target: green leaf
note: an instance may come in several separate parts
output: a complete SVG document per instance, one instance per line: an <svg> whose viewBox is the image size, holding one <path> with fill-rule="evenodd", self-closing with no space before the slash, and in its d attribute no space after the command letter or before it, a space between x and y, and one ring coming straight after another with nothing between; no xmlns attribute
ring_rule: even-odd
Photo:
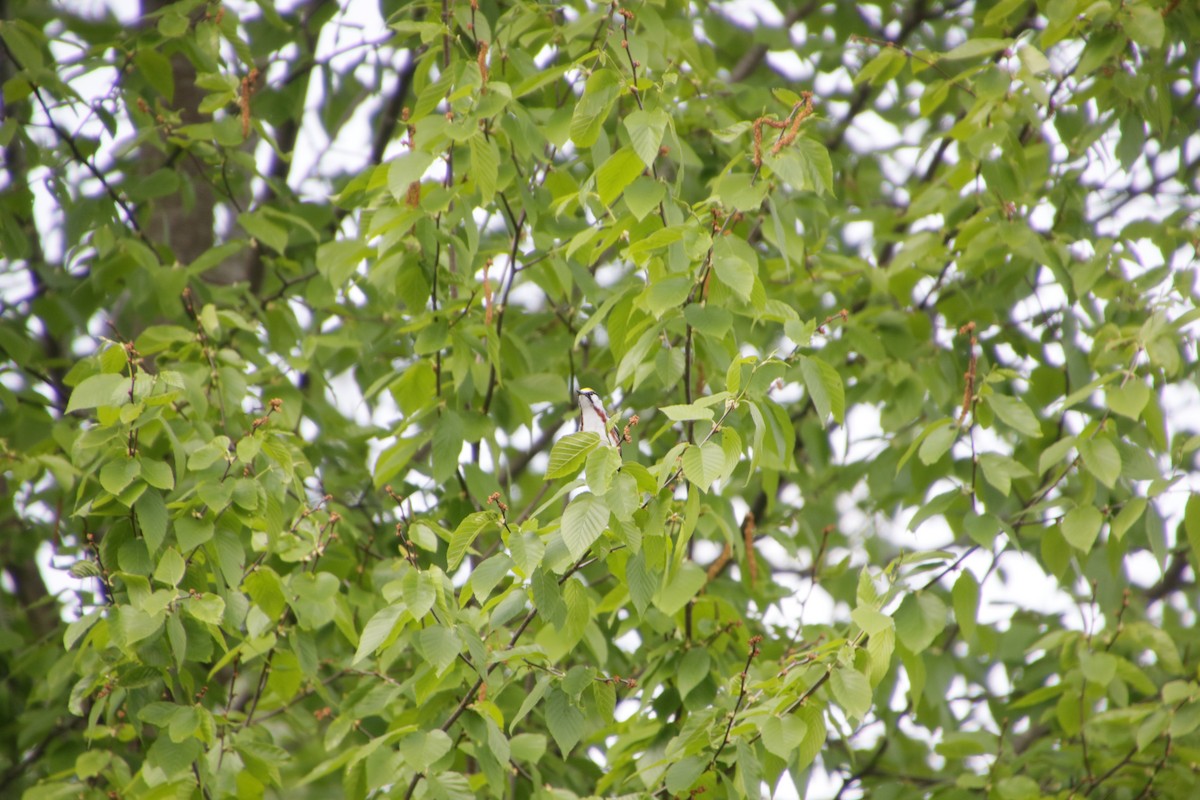
<svg viewBox="0 0 1200 800"><path fill-rule="evenodd" d="M640 109L627 115L624 119L624 125L629 134L633 149L647 168L651 167L658 158L663 137L669 123L669 116L661 108L648 111Z"/></svg>
<svg viewBox="0 0 1200 800"><path fill-rule="evenodd" d="M1147 4L1141 3L1127 5L1128 19L1125 23L1125 31L1134 42L1143 47L1154 49L1161 47L1165 39L1166 27L1163 12Z"/></svg>
<svg viewBox="0 0 1200 800"><path fill-rule="evenodd" d="M486 139L481 134L470 138L471 166L471 175L480 193L480 202L485 205L491 203L495 194L499 171L500 157L498 149L495 143Z"/></svg>
<svg viewBox="0 0 1200 800"><path fill-rule="evenodd" d="M151 486L161 489L170 490L174 488L174 477L170 466L167 462L143 458L139 458L140 470L141 477Z"/></svg>
<svg viewBox="0 0 1200 800"><path fill-rule="evenodd" d="M682 456L682 463L685 477L703 491L707 491L724 470L725 460L724 452L719 445L714 442L708 442L703 445L688 445Z"/></svg>
<svg viewBox="0 0 1200 800"><path fill-rule="evenodd" d="M167 548L160 557L154 573L154 579L170 586L176 586L183 577L186 567L185 561L175 548Z"/></svg>
<svg viewBox="0 0 1200 800"><path fill-rule="evenodd" d="M849 717L862 720L871 707L872 701L872 694L870 684L866 676L851 667L844 666L833 671L830 677L830 685L835 699Z"/></svg>
<svg viewBox="0 0 1200 800"><path fill-rule="evenodd" d="M573 560L579 560L604 531L609 520L609 510L601 498L592 493L584 493L575 497L568 506L562 518L562 537Z"/></svg>
<svg viewBox="0 0 1200 800"><path fill-rule="evenodd" d="M598 447L589 454L586 463L586 471L587 485L594 495L603 495L608 491L612 484L614 478L622 463L620 454L616 448L610 447Z"/></svg>
<svg viewBox="0 0 1200 800"><path fill-rule="evenodd" d="M639 222L659 206L667 192L666 186L658 180L650 176L642 175L635 179L624 191L624 201L629 210Z"/></svg>
<svg viewBox="0 0 1200 800"><path fill-rule="evenodd" d="M1062 462L1071 449L1076 446L1076 436L1067 436L1050 445L1039 455L1038 466L1038 475L1044 474L1053 466Z"/></svg>
<svg viewBox="0 0 1200 800"><path fill-rule="evenodd" d="M1091 439L1082 440L1079 444L1080 457L1085 468L1106 486L1112 488L1120 476L1122 463L1120 455L1114 443L1106 437L1099 435Z"/></svg>
<svg viewBox="0 0 1200 800"><path fill-rule="evenodd" d="M194 617L202 622L213 625L220 624L225 608L225 600L216 594L205 593L191 597L184 601L184 608Z"/></svg>
<svg viewBox="0 0 1200 800"><path fill-rule="evenodd" d="M1144 497L1137 496L1129 498L1119 512L1110 522L1110 535L1119 542L1125 534L1142 515L1147 507L1149 501ZM1200 558L1200 550L1198 550L1198 558Z"/></svg>
<svg viewBox="0 0 1200 800"><path fill-rule="evenodd" d="M926 650L946 626L946 608L944 602L936 595L926 591L918 593L906 595L894 617L898 639L910 653L919 654Z"/></svg>
<svg viewBox="0 0 1200 800"><path fill-rule="evenodd" d="M753 267L738 256L729 253L714 257L713 265L717 276L720 281L734 291L734 293L744 301L749 301L753 289L755 276Z"/></svg>
<svg viewBox="0 0 1200 800"><path fill-rule="evenodd" d="M659 280L648 287L644 295L646 306L656 318L661 318L666 312L679 307L688 299L694 285L690 277L680 276L674 276Z"/></svg>
<svg viewBox="0 0 1200 800"><path fill-rule="evenodd" d="M979 463L986 480L1006 496L1010 495L1012 480L1032 477L1032 473L1023 465L1011 458L993 453L984 453L979 456Z"/></svg>
<svg viewBox="0 0 1200 800"><path fill-rule="evenodd" d="M1190 494L1184 508L1184 531L1197 563L1200 563L1200 495ZM1144 498L1133 498L1122 511L1123 512L1133 505L1134 500L1142 500L1141 508L1145 507L1146 502ZM1142 513L1139 509L1137 517Z"/></svg>
<svg viewBox="0 0 1200 800"><path fill-rule="evenodd" d="M399 752L408 766L415 771L422 772L428 769L451 750L453 743L448 734L436 728L428 731L419 731L408 734L401 739L397 746Z"/></svg>
<svg viewBox="0 0 1200 800"><path fill-rule="evenodd" d="M99 476L100 483L106 491L114 495L119 495L140 473L140 466L136 460L124 457L120 457L116 460L108 462L100 471Z"/></svg>
<svg viewBox="0 0 1200 800"><path fill-rule="evenodd" d="M409 150L393 159L388 165L387 178L388 188L394 199L400 202L406 202L410 185L415 182L419 182L434 160L433 154L418 150Z"/></svg>
<svg viewBox="0 0 1200 800"><path fill-rule="evenodd" d="M779 716L772 715L766 718L761 727L763 746L771 753L782 759L789 759L791 755L802 743L807 733L807 725L804 720L795 715ZM836 670L831 676L831 681L834 675L844 670Z"/></svg>
<svg viewBox="0 0 1200 800"><path fill-rule="evenodd" d="M10 19L0 21L0 37L19 63L20 67L27 70L41 70L44 66L44 60L40 44L30 36L30 32Z"/></svg>
<svg viewBox="0 0 1200 800"><path fill-rule="evenodd" d="M277 253L282 254L286 249L288 242L288 233L285 228L268 219L262 209L252 212L244 212L238 215L238 223L247 233L259 242L269 247Z"/></svg>
<svg viewBox="0 0 1200 800"><path fill-rule="evenodd" d="M434 669L439 676L455 661L461 650L461 642L456 632L441 625L434 624L424 629L416 637L417 651Z"/></svg>
<svg viewBox="0 0 1200 800"><path fill-rule="evenodd" d="M457 413L449 412L442 416L435 426L432 441L432 469L430 473L431 479L438 483L443 483L454 475L459 465L459 460L464 444L464 431L462 419Z"/></svg>
<svg viewBox="0 0 1200 800"><path fill-rule="evenodd" d="M965 639L969 642L974 639L980 598L980 587L978 582L969 570L963 569L955 583L952 592L952 596L955 619Z"/></svg>
<svg viewBox="0 0 1200 800"><path fill-rule="evenodd" d="M942 58L946 60L958 60L988 56L1011 47L1013 41L1006 39L972 38L943 54Z"/></svg>
<svg viewBox="0 0 1200 800"><path fill-rule="evenodd" d="M654 596L658 591L661 578L661 574L653 572L647 565L644 551L639 551L628 558L625 567L625 583L628 588L631 598L640 615L644 614Z"/></svg>
<svg viewBox="0 0 1200 800"><path fill-rule="evenodd" d="M174 8L169 8L159 19L157 28L159 33L166 38L177 38L182 36L187 33L189 26L189 21L187 17Z"/></svg>
<svg viewBox="0 0 1200 800"><path fill-rule="evenodd" d="M212 538L214 531L214 526L212 522L202 518L198 519L191 517L182 517L175 521L176 539L181 550L189 553Z"/></svg>
<svg viewBox="0 0 1200 800"><path fill-rule="evenodd" d="M458 568L476 538L494 522L495 512L489 511L473 512L463 519L452 534L447 554L447 569L452 571Z"/></svg>
<svg viewBox="0 0 1200 800"><path fill-rule="evenodd" d="M672 405L660 407L660 411L672 421L706 421L711 422L714 418L714 410L710 407L691 404L687 405Z"/></svg>
<svg viewBox="0 0 1200 800"><path fill-rule="evenodd" d="M66 409L67 413L74 411L106 406L120 405L128 400L130 381L127 377L117 374L98 374L86 378L76 386L72 393Z"/></svg>
<svg viewBox="0 0 1200 800"><path fill-rule="evenodd" d="M921 442L918 451L918 456L921 462L926 465L932 465L948 452L957 437L959 430L950 419L944 419L930 425L926 430L927 434Z"/></svg>
<svg viewBox="0 0 1200 800"><path fill-rule="evenodd" d="M356 665L375 652L378 648L391 634L398 620L405 609L404 604L394 604L385 607L376 612L367 623L359 640L357 648L351 664Z"/></svg>
<svg viewBox="0 0 1200 800"><path fill-rule="evenodd" d="M1100 511L1090 506L1078 506L1067 513L1062 521L1061 526L1062 535L1070 545L1085 553L1090 552L1096 540L1103 522L1103 517Z"/></svg>
<svg viewBox="0 0 1200 800"><path fill-rule="evenodd" d="M686 562L676 572L662 589L659 595L655 600L655 604L664 614L673 615L677 613L694 598L707 582L707 577L703 569L691 562Z"/></svg>
<svg viewBox="0 0 1200 800"><path fill-rule="evenodd" d="M434 566L431 571L409 570L401 581L404 602L413 618L420 622L432 608L437 598L437 591L441 572Z"/></svg>
<svg viewBox="0 0 1200 800"><path fill-rule="evenodd" d="M1040 423L1030 407L1019 399L1004 395L992 394L987 396L987 403L999 419L1018 432L1031 437L1037 438L1042 436Z"/></svg>
<svg viewBox="0 0 1200 800"><path fill-rule="evenodd" d="M625 147L612 154L596 172L597 192L601 202L606 206L610 206L621 194L642 172L645 167L636 153L630 147Z"/></svg>
<svg viewBox="0 0 1200 800"><path fill-rule="evenodd" d="M478 564L472 572L469 581L474 596L482 603L486 601L499 581L508 575L514 564L513 560L506 553L498 553Z"/></svg>
<svg viewBox="0 0 1200 800"><path fill-rule="evenodd" d="M156 633L162 626L165 617L160 613L151 615L139 608L129 606L125 606L120 609L119 623L121 632L127 645L131 645Z"/></svg>
<svg viewBox="0 0 1200 800"><path fill-rule="evenodd" d="M677 683L680 695L686 698L689 693L709 676L711 658L707 650L702 648L694 648L687 651L681 661L677 673Z"/></svg>
<svg viewBox="0 0 1200 800"><path fill-rule="evenodd" d="M1113 412L1134 420L1139 420L1150 398L1151 390L1141 379L1133 378L1123 385L1106 389L1106 403Z"/></svg>
<svg viewBox="0 0 1200 800"><path fill-rule="evenodd" d="M564 692L556 688L550 691L546 701L546 722L550 733L562 753L568 755L581 738L584 730L585 717Z"/></svg>
<svg viewBox="0 0 1200 800"><path fill-rule="evenodd" d="M586 82L583 94L573 111L570 126L570 138L578 148L591 148L600 136L603 124L614 104L619 93L621 78L613 69L599 69L592 73Z"/></svg>
<svg viewBox="0 0 1200 800"><path fill-rule="evenodd" d="M874 86L879 86L894 78L907 62L906 58L903 52L897 48L883 46L877 54L860 69L854 80L855 86L868 81Z"/></svg>
<svg viewBox="0 0 1200 800"><path fill-rule="evenodd" d="M665 777L665 785L668 791L673 794L683 794L694 785L705 770L707 762L704 758L697 756L689 756L673 763L667 770Z"/></svg>
<svg viewBox="0 0 1200 800"><path fill-rule="evenodd" d="M571 476L583 466L589 453L601 445L601 440L598 434L590 431L581 431L565 436L556 442L551 450L545 480L553 480L558 478Z"/></svg>
<svg viewBox="0 0 1200 800"><path fill-rule="evenodd" d="M830 365L818 357L802 356L800 360L801 373L807 390L817 411L818 417L822 424L832 415L834 421L840 423L844 421L845 405L844 387L840 374Z"/></svg>

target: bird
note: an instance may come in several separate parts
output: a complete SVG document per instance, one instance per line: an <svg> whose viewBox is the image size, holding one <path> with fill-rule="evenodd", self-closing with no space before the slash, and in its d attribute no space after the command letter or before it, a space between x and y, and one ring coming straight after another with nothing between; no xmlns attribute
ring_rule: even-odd
<svg viewBox="0 0 1200 800"><path fill-rule="evenodd" d="M597 433L603 442L610 446L619 447L621 436L609 426L609 418L605 410L603 402L597 392L589 388L580 388L577 393L577 399L581 412L579 430Z"/></svg>

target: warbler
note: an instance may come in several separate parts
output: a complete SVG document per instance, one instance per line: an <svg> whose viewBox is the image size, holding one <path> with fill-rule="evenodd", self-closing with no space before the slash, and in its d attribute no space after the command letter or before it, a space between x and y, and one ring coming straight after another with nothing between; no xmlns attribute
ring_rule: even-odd
<svg viewBox="0 0 1200 800"><path fill-rule="evenodd" d="M609 426L609 419L600 396L593 390L589 388L581 388L577 393L577 399L581 412L579 430L597 433L605 443L611 446L619 446L621 439L620 435Z"/></svg>

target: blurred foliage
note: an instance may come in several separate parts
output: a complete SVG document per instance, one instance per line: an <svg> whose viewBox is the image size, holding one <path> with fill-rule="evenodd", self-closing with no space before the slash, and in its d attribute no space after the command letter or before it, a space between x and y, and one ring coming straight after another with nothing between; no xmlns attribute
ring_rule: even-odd
<svg viewBox="0 0 1200 800"><path fill-rule="evenodd" d="M998 0L888 3L478 2L149 2L133 25L38 0L7 0L3 8L0 368L0 796L30 798L761 796L788 782L815 794L893 798L1195 798L1200 757L1196 318L1200 9L1179 0ZM606 395L622 447L570 430L579 385Z"/></svg>

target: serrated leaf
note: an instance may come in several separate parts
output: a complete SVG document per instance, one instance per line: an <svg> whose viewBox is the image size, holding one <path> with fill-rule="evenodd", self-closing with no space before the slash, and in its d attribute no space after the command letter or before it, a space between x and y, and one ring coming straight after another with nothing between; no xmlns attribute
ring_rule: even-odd
<svg viewBox="0 0 1200 800"><path fill-rule="evenodd" d="M817 411L819 420L824 425L831 414L835 422L841 423L844 419L845 405L844 387L840 374L829 364L817 357L802 356L800 362L801 371L805 385Z"/></svg>
<svg viewBox="0 0 1200 800"><path fill-rule="evenodd" d="M673 276L658 280L647 289L644 295L646 307L657 318L661 318L665 313L682 305L687 299L693 287L692 281L689 277L679 276Z"/></svg>
<svg viewBox="0 0 1200 800"><path fill-rule="evenodd" d="M480 194L480 203L484 205L491 203L495 194L499 171L500 158L498 149L495 143L486 139L481 135L477 135L470 138L471 166L471 176Z"/></svg>
<svg viewBox="0 0 1200 800"><path fill-rule="evenodd" d="M955 583L952 592L952 599L955 618L965 640L969 641L973 640L976 628L980 594L979 583L968 569L963 569Z"/></svg>
<svg viewBox="0 0 1200 800"><path fill-rule="evenodd" d="M1078 506L1067 513L1061 522L1061 531L1065 540L1075 548L1085 553L1090 551L1096 540L1103 522L1103 516L1099 510L1090 506Z"/></svg>
<svg viewBox="0 0 1200 800"><path fill-rule="evenodd" d="M549 694L546 705L546 722L551 734L563 755L568 755L582 736L585 719L582 711L573 704L568 696L560 690L554 688Z"/></svg>
<svg viewBox="0 0 1200 800"><path fill-rule="evenodd" d="M403 597L407 609L414 619L421 621L432 608L437 598L438 578L433 571L427 572L414 569L406 573L401 582ZM442 573L435 567L431 570L437 570L437 576Z"/></svg>
<svg viewBox="0 0 1200 800"><path fill-rule="evenodd" d="M513 560L506 553L497 553L476 566L472 572L469 581L473 594L479 602L484 604L499 581L509 574L514 564Z"/></svg>
<svg viewBox="0 0 1200 800"><path fill-rule="evenodd" d="M1131 527L1143 514L1148 504L1147 498L1139 496L1129 498L1119 512L1110 522L1110 535L1119 542ZM1200 538L1192 544L1200 559L1200 550L1197 546L1200 542ZM1200 536L1200 525L1197 525L1197 535ZM1191 531L1189 527L1188 533L1191 540Z"/></svg>
<svg viewBox="0 0 1200 800"><path fill-rule="evenodd" d="M659 205L666 193L666 186L660 181L650 176L643 175L636 178L625 190L623 195L626 206L638 221L642 220Z"/></svg>
<svg viewBox="0 0 1200 800"><path fill-rule="evenodd" d="M687 651L681 660L677 673L677 684L680 695L686 698L691 691L708 677L711 664L711 657L706 649L698 647Z"/></svg>
<svg viewBox="0 0 1200 800"><path fill-rule="evenodd" d="M451 750L453 743L448 734L441 730L436 729L427 731L417 731L406 735L398 742L397 749L410 768L418 772L422 772L426 770L435 762Z"/></svg>
<svg viewBox="0 0 1200 800"><path fill-rule="evenodd" d="M421 655L435 670L439 676L454 662L461 650L461 643L457 634L454 630L435 624L423 629L416 638L417 650Z"/></svg>
<svg viewBox="0 0 1200 800"><path fill-rule="evenodd" d="M702 445L688 445L682 456L682 464L685 477L705 492L724 470L725 458L724 452L719 445L713 442L709 442Z"/></svg>
<svg viewBox="0 0 1200 800"><path fill-rule="evenodd" d="M753 290L755 277L753 267L744 260L733 255L726 254L715 257L713 264L718 279L744 301L749 301Z"/></svg>
<svg viewBox="0 0 1200 800"><path fill-rule="evenodd" d="M170 586L176 586L185 574L186 564L183 558L175 548L167 548L159 559L154 572L154 579Z"/></svg>
<svg viewBox="0 0 1200 800"><path fill-rule="evenodd" d="M1031 408L1019 399L1005 395L993 394L987 397L987 403L999 419L1018 432L1031 437L1037 438L1042 436L1040 423Z"/></svg>
<svg viewBox="0 0 1200 800"><path fill-rule="evenodd" d="M411 150L398 156L388 164L388 189L397 201L404 202L407 197L410 185L415 182L419 182L434 160L433 154L418 150Z"/></svg>
<svg viewBox="0 0 1200 800"><path fill-rule="evenodd" d="M174 477L170 465L163 461L158 461L151 459L139 459L141 476L149 485L160 489L169 490L174 489Z"/></svg>
<svg viewBox="0 0 1200 800"><path fill-rule="evenodd" d="M556 442L551 450L545 478L551 480L572 475L582 468L589 453L601 445L601 439L597 433L589 431L581 431L567 435Z"/></svg>
<svg viewBox="0 0 1200 800"><path fill-rule="evenodd" d="M1116 413L1131 419L1139 420L1150 398L1151 390L1140 378L1133 378L1122 386L1106 389L1106 402L1109 409Z"/></svg>
<svg viewBox="0 0 1200 800"><path fill-rule="evenodd" d="M663 414L673 421L695 421L700 420L712 422L714 415L713 408L691 404L687 405L676 405L664 406L659 409Z"/></svg>
<svg viewBox="0 0 1200 800"><path fill-rule="evenodd" d="M429 476L437 483L443 483L456 473L464 443L464 429L462 419L456 412L446 412L438 421L434 428L432 440L432 468Z"/></svg>
<svg viewBox="0 0 1200 800"><path fill-rule="evenodd" d="M119 495L140 473L140 467L137 461L129 458L121 457L116 460L108 462L100 471L99 478L101 486L108 492L114 495Z"/></svg>
<svg viewBox="0 0 1200 800"><path fill-rule="evenodd" d="M1097 436L1079 443L1079 452L1084 467L1107 487L1112 488L1120 476L1122 463L1120 454L1115 444L1105 436Z"/></svg>
<svg viewBox="0 0 1200 800"><path fill-rule="evenodd" d="M926 430L927 434L921 442L918 451L918 456L921 462L926 465L932 465L948 452L956 439L959 431L951 420L944 419L930 425Z"/></svg>
<svg viewBox="0 0 1200 800"><path fill-rule="evenodd" d="M596 187L601 203L609 207L621 194L642 172L645 167L637 154L629 147L624 147L612 154L596 172Z"/></svg>
<svg viewBox="0 0 1200 800"><path fill-rule="evenodd" d="M927 592L906 595L894 617L897 636L900 642L910 653L919 654L928 648L945 627L946 621L946 606L937 595Z"/></svg>
<svg viewBox="0 0 1200 800"><path fill-rule="evenodd" d="M285 251L288 243L288 233L287 229L268 219L261 209L253 212L245 212L238 215L238 223L249 235L262 244L281 254Z"/></svg>
<svg viewBox="0 0 1200 800"><path fill-rule="evenodd" d="M609 517L609 511L602 498L590 493L584 493L575 497L567 507L562 520L562 537L573 560L580 559L605 530Z"/></svg>
<svg viewBox="0 0 1200 800"><path fill-rule="evenodd" d="M799 717L794 715L780 716L773 716L767 718L762 725L762 742L765 748L771 753L782 759L788 759L803 741L807 732L807 724Z"/></svg>
<svg viewBox="0 0 1200 800"><path fill-rule="evenodd" d="M598 447L589 454L586 460L586 475L587 485L594 495L604 495L612 485L614 477L621 466L622 461L619 451L612 447Z"/></svg>
<svg viewBox="0 0 1200 800"><path fill-rule="evenodd" d="M598 139L604 123L620 92L621 77L612 69L599 69L592 73L586 82L583 94L575 106L570 125L570 138L578 148L590 148Z"/></svg>
<svg viewBox="0 0 1200 800"><path fill-rule="evenodd" d="M942 58L948 60L958 60L991 55L1011 46L1012 42L1008 39L980 38L972 38L943 54Z"/></svg>
<svg viewBox="0 0 1200 800"><path fill-rule="evenodd" d="M632 147L646 167L652 166L658 156L664 134L669 123L669 118L666 112L660 108L649 111L640 109L627 115L623 122L629 134Z"/></svg>
<svg viewBox="0 0 1200 800"><path fill-rule="evenodd" d="M848 666L844 666L834 670L830 677L830 681L832 692L836 701L850 717L860 720L864 718L872 703L872 694L869 680L864 674Z"/></svg>
<svg viewBox="0 0 1200 800"><path fill-rule="evenodd" d="M67 413L103 406L120 405L128 401L128 394L131 380L119 374L100 374L85 378L72 392L67 408Z"/></svg>
<svg viewBox="0 0 1200 800"><path fill-rule="evenodd" d="M214 523L205 519L198 519L188 516L175 520L175 527L176 539L181 550L189 553L197 547L207 542L212 538L214 531Z"/></svg>
<svg viewBox="0 0 1200 800"><path fill-rule="evenodd" d="M659 586L661 575L654 572L647 566L645 551L641 550L629 557L625 565L625 583L629 591L631 598L640 615L644 614Z"/></svg>
<svg viewBox="0 0 1200 800"><path fill-rule="evenodd" d="M1076 436L1068 436L1051 444L1040 454L1038 462L1038 475L1044 474L1051 467L1061 462L1076 443Z"/></svg>
<svg viewBox="0 0 1200 800"><path fill-rule="evenodd" d="M352 666L356 665L369 656L389 637L398 619L405 609L403 604L394 604L385 607L376 612L367 623L359 639L359 643L352 661Z"/></svg>
<svg viewBox="0 0 1200 800"><path fill-rule="evenodd" d="M694 785L705 770L707 761L699 756L690 756L672 763L667 770L664 781L666 789L673 795L683 794Z"/></svg>
<svg viewBox="0 0 1200 800"><path fill-rule="evenodd" d="M447 554L447 570L455 570L459 566L477 536L485 530L492 523L495 513L491 511L473 512L462 520L452 535Z"/></svg>

